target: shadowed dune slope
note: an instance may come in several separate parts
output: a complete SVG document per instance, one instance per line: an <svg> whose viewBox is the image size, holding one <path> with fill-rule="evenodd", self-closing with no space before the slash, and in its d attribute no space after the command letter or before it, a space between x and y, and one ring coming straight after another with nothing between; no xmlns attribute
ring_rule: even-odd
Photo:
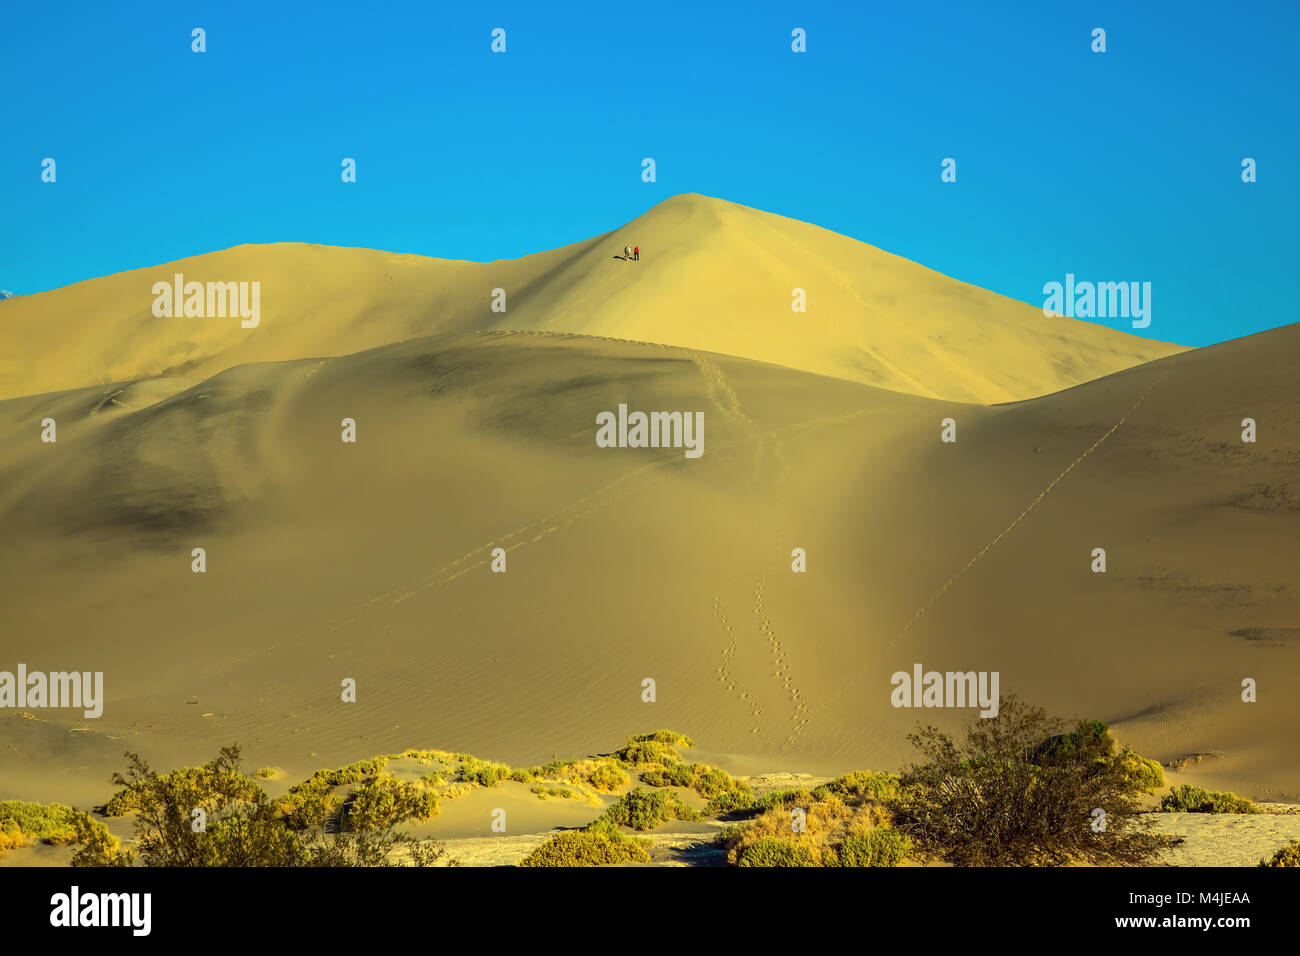
<svg viewBox="0 0 1300 956"><path fill-rule="evenodd" d="M12 798L97 798L128 745L162 766L208 758L219 744L238 739L251 762L303 772L409 746L445 747L523 763L608 747L649 726L679 727L742 770L897 767L911 756L902 737L921 720L953 725L971 712L893 709L889 675L921 662L927 669L999 671L1002 686L1061 713L1117 721L1123 738L1154 757L1221 750L1217 778L1255 797L1300 799L1294 688L1300 675L1300 610L1297 606L1300 448L1292 371L1300 354L1300 325L1170 357L1033 401L991 406L940 401L703 351L548 333L463 332L426 337L340 357L238 365L190 386L149 380L0 401L0 587L6 668L103 670L107 701L99 721L56 710L0 716L0 773ZM705 412L704 457L688 460L679 448L597 448L595 415L622 402L634 409ZM58 443L38 443L40 419L58 419ZM1240 702L1243 677L1259 680L1259 702ZM1240 442L1242 418L1258 421L1258 443ZM341 419L357 420L357 444L340 442ZM956 419L957 443L940 443L940 420ZM806 548L808 573L791 573L793 548ZM357 680L357 703L340 702L340 681ZM491 573L492 548L505 549L509 571ZM1106 548L1107 572L1092 573L1093 548ZM190 571L195 547L206 549L207 573ZM656 703L641 701L643 679L656 680Z"/></svg>
<svg viewBox="0 0 1300 956"><path fill-rule="evenodd" d="M0 398L157 376L201 380L238 364L344 354L431 334L506 329L574 332L700 349L763 361L927 397L989 404L1043 395L1175 352L1181 348L1068 318L1046 318L1039 308L960 282L864 243L805 223L695 193L664 200L633 222L602 236L516 260L474 263L358 249L297 244L247 245L96 279L6 302L0 309ZM259 320L256 328L243 328L239 317L154 317L154 282L171 283L178 272L187 282L260 282ZM618 259L628 243L642 247L640 262ZM807 312L792 312L794 289L805 291ZM497 288L504 291L504 311L493 311Z"/></svg>

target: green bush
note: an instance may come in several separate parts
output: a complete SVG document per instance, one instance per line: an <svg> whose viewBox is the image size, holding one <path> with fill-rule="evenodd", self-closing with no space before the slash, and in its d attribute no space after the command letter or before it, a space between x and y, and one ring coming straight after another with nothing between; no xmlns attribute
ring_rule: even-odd
<svg viewBox="0 0 1300 956"><path fill-rule="evenodd" d="M751 806L752 798L748 785L737 781L721 769L701 764L678 763L661 766L642 774L642 782L653 787L680 787L694 790L709 801L706 813L732 812Z"/></svg>
<svg viewBox="0 0 1300 956"><path fill-rule="evenodd" d="M438 798L433 792L422 787L389 778L375 778L359 785L344 804L340 820L340 829L345 832L356 832L389 828L404 820L411 819L424 820L438 812Z"/></svg>
<svg viewBox="0 0 1300 956"><path fill-rule="evenodd" d="M663 765L680 763L682 759L677 747L690 747L694 745L689 737L669 730L660 730L653 733L628 737L627 745L613 754L616 758L628 764L656 764Z"/></svg>
<svg viewBox="0 0 1300 956"><path fill-rule="evenodd" d="M518 865L525 867L595 866L628 862L649 862L650 856L643 841L626 837L607 821L598 820L585 830L567 831L554 835L527 855Z"/></svg>
<svg viewBox="0 0 1300 956"><path fill-rule="evenodd" d="M630 740L644 742L653 741L673 747L683 747L690 748L694 746L693 740L689 736L665 729L661 729L651 733L634 737Z"/></svg>
<svg viewBox="0 0 1300 956"><path fill-rule="evenodd" d="M910 836L925 853L942 857L958 865L1058 865L1081 862L1127 866L1148 862L1171 841L1151 831L1151 822L1141 812L1142 779L1134 771L1130 757L1118 752L1106 726L1097 721L1080 721L1070 733L1060 733L1063 723L1009 694L994 718L974 718L962 742L929 725L908 738L927 758L903 774L901 795L891 805L895 826ZM1107 827L1096 831L1090 826L1097 808L1105 810Z"/></svg>
<svg viewBox="0 0 1300 956"><path fill-rule="evenodd" d="M1252 814L1259 812L1256 806L1250 801L1230 793L1210 791L1187 784L1171 789L1170 793L1162 798L1159 810L1163 812L1222 813Z"/></svg>
<svg viewBox="0 0 1300 956"><path fill-rule="evenodd" d="M106 867L122 867L134 865L137 856L133 850L122 850L118 839L111 834L103 824L91 818L88 814L83 813L78 816L75 826L76 834L73 842L79 847L72 860L72 866L101 868Z"/></svg>
<svg viewBox="0 0 1300 956"><path fill-rule="evenodd" d="M711 798L703 811L705 815L721 815L739 813L749 810L754 806L754 796L748 789L736 789L721 793Z"/></svg>
<svg viewBox="0 0 1300 956"><path fill-rule="evenodd" d="M586 779L596 790L609 793L618 790L627 784L629 779L626 773L616 765L610 762L602 761L591 771L586 775Z"/></svg>
<svg viewBox="0 0 1300 956"><path fill-rule="evenodd" d="M680 762L681 758L679 753L668 745L655 741L629 740L629 744L614 753L616 758L630 765L653 764L668 764Z"/></svg>
<svg viewBox="0 0 1300 956"><path fill-rule="evenodd" d="M343 803L343 798L333 792L325 777L314 776L308 780L296 785L273 803L276 813L289 829L299 831L325 827L327 821L334 816Z"/></svg>
<svg viewBox="0 0 1300 956"><path fill-rule="evenodd" d="M647 830L674 819L699 820L700 815L680 800L673 791L661 790L647 792L637 787L622 797L607 810L605 818L615 824L642 831Z"/></svg>
<svg viewBox="0 0 1300 956"><path fill-rule="evenodd" d="M1130 779L1134 788L1144 793L1153 793L1165 786L1164 769L1158 761L1144 758L1125 746L1119 759Z"/></svg>
<svg viewBox="0 0 1300 956"><path fill-rule="evenodd" d="M759 840L747 847L736 865L743 867L820 867L820 859L811 847L776 838L768 837Z"/></svg>
<svg viewBox="0 0 1300 956"><path fill-rule="evenodd" d="M327 786L332 787L344 786L359 782L382 772L385 768L389 758L385 756L379 756L334 770L319 770L312 777L321 779Z"/></svg>
<svg viewBox="0 0 1300 956"><path fill-rule="evenodd" d="M747 824L741 823L727 825L719 831L713 840L716 845L725 849L734 845L742 839L748 828Z"/></svg>
<svg viewBox="0 0 1300 956"><path fill-rule="evenodd" d="M391 830L391 823L427 809L432 793L390 780L375 780L387 761L379 758L336 771L320 771L295 789L289 800L272 801L240 767L238 746L229 746L209 764L158 775L136 754L128 753L128 774L114 774L114 783L124 788L117 796L119 806L129 805L135 815L135 836L140 860L150 866L392 866L399 846L408 845L408 858L416 865L428 865L444 854L440 844L424 844ZM130 865L136 860L136 851L120 852L107 832L99 833L88 819L78 822L76 866ZM326 809L338 798L330 788L364 780L348 802L348 812L341 824L353 833L326 834ZM202 810L203 827L196 829L192 826L196 811Z"/></svg>
<svg viewBox="0 0 1300 956"><path fill-rule="evenodd" d="M894 867L911 853L911 841L903 834L888 827L880 827L863 833L851 834L844 839L839 851L839 864L846 867Z"/></svg>
<svg viewBox="0 0 1300 956"><path fill-rule="evenodd" d="M529 790L543 800L553 798L572 799L578 795L571 788L560 786L552 786L544 784L534 784Z"/></svg>
<svg viewBox="0 0 1300 956"><path fill-rule="evenodd" d="M886 804L898 797L900 790L900 778L894 774L872 771L854 771L814 789L813 795L819 798L826 794L831 794L847 800L855 801L865 799L871 799Z"/></svg>
<svg viewBox="0 0 1300 956"><path fill-rule="evenodd" d="M0 831L19 832L25 836L53 844L64 844L74 841L77 832L76 823L82 814L70 807L59 804L46 805L19 801L0 801Z"/></svg>
<svg viewBox="0 0 1300 956"><path fill-rule="evenodd" d="M40 841L55 845L74 843L93 844L104 865L115 865L114 860L119 857L125 862L130 858L120 853L120 842L111 835L105 826L85 813L61 804L46 805L19 801L0 801L0 858L9 850ZM90 859L83 852L74 856L74 866L79 858Z"/></svg>
<svg viewBox="0 0 1300 956"><path fill-rule="evenodd" d="M100 810L105 816L116 817L139 811L148 793L164 790L174 794L181 800L189 800L191 807L203 806L202 795L213 795L229 801L243 801L254 800L263 792L254 780L241 773L224 758L220 758L199 767L182 768L160 776L133 778L129 781L119 777L114 777L114 782L123 786Z"/></svg>
<svg viewBox="0 0 1300 956"><path fill-rule="evenodd" d="M755 816L766 812L777 806L800 803L805 804L814 799L813 795L808 789L792 788L769 792L753 800L748 810Z"/></svg>
<svg viewBox="0 0 1300 956"><path fill-rule="evenodd" d="M1258 866L1263 867L1300 867L1300 841L1293 840L1285 846L1276 851L1272 857L1261 860Z"/></svg>
<svg viewBox="0 0 1300 956"><path fill-rule="evenodd" d="M679 763L648 771L642 775L642 782L653 787L669 787L673 786L687 788L691 787L695 780L694 765Z"/></svg>
<svg viewBox="0 0 1300 956"><path fill-rule="evenodd" d="M462 763L460 769L462 780L485 787L493 787L500 782L511 777L512 773L511 768L505 765L483 761L473 757L467 757Z"/></svg>

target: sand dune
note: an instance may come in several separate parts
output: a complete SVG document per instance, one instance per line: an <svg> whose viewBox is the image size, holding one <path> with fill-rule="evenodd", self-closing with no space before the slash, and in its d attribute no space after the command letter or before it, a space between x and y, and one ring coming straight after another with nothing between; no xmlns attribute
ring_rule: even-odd
<svg viewBox="0 0 1300 956"><path fill-rule="evenodd" d="M1300 769L1292 739L1300 709L1290 692L1300 674L1296 593L1300 429L1292 410L1300 325L1170 357L1032 401L990 406L941 401L704 351L560 334L454 331L339 357L239 365L198 381L122 383L0 401L0 605L6 612L5 659L38 668L105 671L106 714L94 723L56 711L0 718L0 773L12 798L96 800L128 744L161 765L194 762L237 739L254 765L276 764L296 773L414 746L440 746L522 763L612 747L649 726L675 726L738 772L896 767L911 756L902 736L922 720L954 725L970 712L893 709L889 675L912 668L999 670L1003 686L1063 714L1112 720L1127 743L1165 761L1189 752L1223 753L1201 769L1237 791L1269 800L1300 799ZM706 412L705 455L692 461L678 449L598 449L595 414L618 407ZM60 421L57 445L37 445L33 423L50 414ZM1259 679L1259 703L1240 702L1240 679ZM508 573L490 573L491 548L507 549ZM1258 444L1239 441L1244 416L1259 422ZM791 573L791 548L807 548L808 573ZM358 421L358 444L339 441L343 417ZM1090 573L1092 548L1107 548L1108 572ZM358 680L358 702L339 701L342 678ZM942 418L957 420L958 442L939 442ZM207 573L190 572L193 547L207 549ZM640 699L645 677L657 680L657 702Z"/></svg>
<svg viewBox="0 0 1300 956"><path fill-rule="evenodd" d="M1178 347L1067 318L1045 318L1040 309L955 280L856 240L798 221L694 193L669 198L626 226L589 240L516 260L476 263L304 244L247 245L88 281L6 302L0 310L0 398L160 376L200 381L236 365L346 354L415 337L495 329L563 331L638 340L740 356L928 397L986 403L1032 398L1179 351ZM155 317L153 283L171 283L178 272L188 281L261 283L257 325L246 329L239 317ZM644 254L638 263L617 259L626 243L638 244ZM807 312L791 311L794 289L806 292ZM504 311L493 311L495 289L505 290Z"/></svg>

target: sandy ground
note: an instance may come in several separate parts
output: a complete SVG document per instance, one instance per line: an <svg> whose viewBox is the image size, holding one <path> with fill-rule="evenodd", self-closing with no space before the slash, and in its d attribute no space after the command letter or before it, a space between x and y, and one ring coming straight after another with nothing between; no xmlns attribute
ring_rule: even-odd
<svg viewBox="0 0 1300 956"><path fill-rule="evenodd" d="M870 248L821 256L851 306L790 321L789 288L819 242L852 241L711 200L660 205L645 216L641 264L605 255L623 232L500 267L534 272L501 324L532 316L530 331L484 330L488 294L487 265L416 262L361 250L245 246L204 260L237 279L257 262L302 293L293 310L269 292L255 337L207 318L146 327L139 278L108 278L0 305L5 400L0 402L0 669L104 671L107 703L96 721L70 711L0 711L0 797L97 803L128 748L163 768L209 760L222 744L239 741L251 766L281 765L292 776L414 746L453 749L521 765L615 749L627 734L672 726L732 771L897 769L914 756L904 738L921 721L956 729L971 711L894 709L889 675L912 669L999 671L1002 686L1065 717L1102 718L1141 753L1164 761L1210 753L1186 778L1259 799L1300 802L1298 568L1300 424L1294 412L1299 325L1185 353L1082 323L1064 325ZM705 453L595 446L595 415L618 407L705 412ZM746 270L779 276L785 312L757 333L711 298L710 274L756 310ZM672 237L683 237L665 299L643 310L605 302L643 284ZM914 382L907 388L853 351L869 332ZM911 332L886 335L877 310L896 300ZM543 330L548 325L612 335L623 314L622 339L681 340L669 346ZM1086 384L1008 405L964 404L1046 392L1088 377ZM58 419L57 444L38 441L44 417ZM344 416L358 421L356 445L338 440ZM1258 443L1239 440L1245 416L1258 421ZM1241 702L1242 679L1258 680L1258 702ZM207 549L207 573L190 572L194 547ZM807 549L807 574L790 570L794 547ZM1107 573L1089 571L1095 547L1107 549ZM957 443L939 441L943 418L957 421ZM507 550L508 573L489 570L495 547ZM357 680L357 702L339 700L344 678ZM656 701L642 701L644 679L656 680Z"/></svg>

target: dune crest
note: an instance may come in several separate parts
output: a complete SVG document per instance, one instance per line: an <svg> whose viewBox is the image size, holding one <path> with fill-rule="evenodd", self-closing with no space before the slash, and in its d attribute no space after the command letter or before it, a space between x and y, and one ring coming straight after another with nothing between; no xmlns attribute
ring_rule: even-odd
<svg viewBox="0 0 1300 956"><path fill-rule="evenodd" d="M499 330L570 332L689 348L761 361L921 396L985 405L1046 395L1183 349L1075 319L1043 316L1043 310L955 280L908 260L816 226L711 197L687 193L665 200L632 222L592 239L517 259L480 263L295 243L242 246L91 280L7 302L0 316L0 398L162 376L205 378L238 364L337 356L430 334ZM211 287L224 283L260 283L261 315L254 329L234 315L211 315ZM156 313L154 288L176 284L178 275L207 293L188 318L179 300ZM622 259L628 244L640 247L639 262ZM791 310L801 289L806 311Z"/></svg>

